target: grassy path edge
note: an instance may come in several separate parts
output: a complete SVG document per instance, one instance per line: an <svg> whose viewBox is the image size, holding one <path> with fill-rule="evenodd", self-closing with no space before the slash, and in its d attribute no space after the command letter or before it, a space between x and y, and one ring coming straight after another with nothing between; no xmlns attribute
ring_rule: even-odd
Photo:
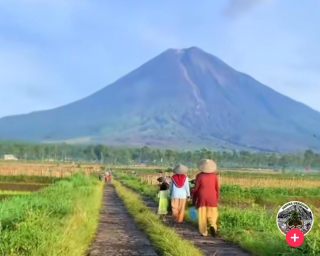
<svg viewBox="0 0 320 256"><path fill-rule="evenodd" d="M160 255L185 256L203 256L204 254L191 243L181 238L173 229L169 228L162 223L157 215L152 212L144 203L137 194L124 187L119 181L113 180L112 183L114 186L118 195L121 199L126 207L128 211L133 217L138 226L145 232Z"/></svg>

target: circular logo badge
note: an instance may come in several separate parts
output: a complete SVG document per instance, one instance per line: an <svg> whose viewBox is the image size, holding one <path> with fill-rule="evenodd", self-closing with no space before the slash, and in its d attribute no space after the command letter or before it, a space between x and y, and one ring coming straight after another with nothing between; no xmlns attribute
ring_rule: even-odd
<svg viewBox="0 0 320 256"><path fill-rule="evenodd" d="M313 225L314 220L313 218L313 214L310 208L305 204L301 202L297 201L292 201L283 205L278 212L277 217L277 225L280 231L285 235L292 229L298 229L305 235L310 231Z"/></svg>

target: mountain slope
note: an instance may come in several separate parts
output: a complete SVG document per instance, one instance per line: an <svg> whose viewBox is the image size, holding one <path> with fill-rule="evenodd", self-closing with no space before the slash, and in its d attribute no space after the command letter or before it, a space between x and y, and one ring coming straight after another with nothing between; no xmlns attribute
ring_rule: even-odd
<svg viewBox="0 0 320 256"><path fill-rule="evenodd" d="M180 50L170 49L166 51L112 84L84 99L56 109L17 116L7 117L0 119L0 139L15 139L39 141L63 141L67 140L76 141L81 138L91 142L101 143L131 145L147 145L190 148L200 146L216 148L252 148L264 150L286 151L301 150L308 148L320 149L320 144L312 137L320 128L320 113L277 92L262 84L245 74L236 71L220 60L196 47Z"/></svg>

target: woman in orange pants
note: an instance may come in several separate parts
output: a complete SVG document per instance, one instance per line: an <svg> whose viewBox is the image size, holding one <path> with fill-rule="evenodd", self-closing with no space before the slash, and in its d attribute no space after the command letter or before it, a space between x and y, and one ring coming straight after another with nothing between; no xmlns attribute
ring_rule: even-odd
<svg viewBox="0 0 320 256"><path fill-rule="evenodd" d="M190 190L189 183L187 175L188 168L183 165L179 165L174 168L174 174L171 179L171 182L169 192L171 199L171 203L172 213L174 220L176 223L180 223L183 221L184 217L185 209L187 198L191 197L190 196Z"/></svg>
<svg viewBox="0 0 320 256"><path fill-rule="evenodd" d="M198 168L201 173L197 175L195 183L195 187L193 191L193 203L196 207L198 211L198 219L199 231L202 236L208 236L208 222L209 224L209 230L212 236L216 235L217 228L218 210L219 186L218 177L216 173L217 167L216 163L212 160L207 159L203 159L198 163Z"/></svg>

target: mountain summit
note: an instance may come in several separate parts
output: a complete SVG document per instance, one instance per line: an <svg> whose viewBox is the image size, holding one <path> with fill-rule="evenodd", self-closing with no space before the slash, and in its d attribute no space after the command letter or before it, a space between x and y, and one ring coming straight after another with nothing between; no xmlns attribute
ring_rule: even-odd
<svg viewBox="0 0 320 256"><path fill-rule="evenodd" d="M252 149L276 151L295 151L308 149L320 149L320 143L312 137L320 128L320 113L277 92L246 75L235 70L216 57L207 53L196 47L185 49L169 49L120 79L90 96L76 102L52 110L36 112L30 114L0 118L0 139L15 139L48 142L58 141L104 143L111 145L123 145L134 146L149 145L159 147L190 149L200 147L240 149Z"/></svg>

